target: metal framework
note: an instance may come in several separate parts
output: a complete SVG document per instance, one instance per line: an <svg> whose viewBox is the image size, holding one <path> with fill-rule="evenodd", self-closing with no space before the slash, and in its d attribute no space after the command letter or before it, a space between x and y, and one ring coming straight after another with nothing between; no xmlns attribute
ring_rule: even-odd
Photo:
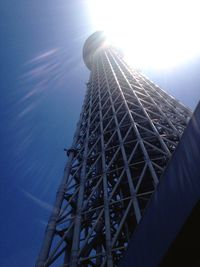
<svg viewBox="0 0 200 267"><path fill-rule="evenodd" d="M47 227L41 251L36 264L37 267L56 266L68 266L72 267L79 266L117 266L127 247L130 238L136 226L140 221L146 206L159 181L164 169L177 145L191 115L190 111L175 99L162 90L145 76L129 67L123 60L119 52L115 49L105 45L103 41L98 39L101 33L95 33L86 42L84 49L84 61L91 71L81 115L74 138L72 146L68 151L68 159L61 184L58 191L54 208Z"/></svg>

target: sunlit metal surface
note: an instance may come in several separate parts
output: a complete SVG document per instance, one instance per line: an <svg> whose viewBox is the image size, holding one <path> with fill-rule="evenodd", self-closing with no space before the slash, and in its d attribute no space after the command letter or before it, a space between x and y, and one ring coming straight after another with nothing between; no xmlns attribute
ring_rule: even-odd
<svg viewBox="0 0 200 267"><path fill-rule="evenodd" d="M100 49L92 49L86 62L91 71L84 103L72 146L67 152L68 156L68 161L66 165L62 182L58 191L54 209L48 225L40 254L36 266L72 266L117 266L127 247L131 236L142 217L147 204L158 184L160 177L177 145L191 115L190 111L175 99L166 93L140 73L130 68L123 60L117 50L107 45ZM84 47L84 60L89 52L88 47Z"/></svg>

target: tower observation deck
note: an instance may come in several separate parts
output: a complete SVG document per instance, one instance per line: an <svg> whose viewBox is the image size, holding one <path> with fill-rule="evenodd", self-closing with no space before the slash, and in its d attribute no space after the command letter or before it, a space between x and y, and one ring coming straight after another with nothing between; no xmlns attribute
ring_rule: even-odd
<svg viewBox="0 0 200 267"><path fill-rule="evenodd" d="M72 267L81 266L118 266L129 244L130 239L136 227L140 222L148 203L158 184L168 162L177 145L191 115L190 111L178 101L168 94L139 72L129 67L118 50L108 45L102 32L96 32L86 40L83 50L84 62L90 71L90 75L83 107L74 137L72 147L67 151L68 157L62 181L58 190L54 207L46 231L40 254L36 263L36 267L57 266L68 266Z"/></svg>

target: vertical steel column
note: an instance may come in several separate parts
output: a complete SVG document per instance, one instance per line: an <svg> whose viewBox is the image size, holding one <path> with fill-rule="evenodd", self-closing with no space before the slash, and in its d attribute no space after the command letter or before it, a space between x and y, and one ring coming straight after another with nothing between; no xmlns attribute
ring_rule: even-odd
<svg viewBox="0 0 200 267"><path fill-rule="evenodd" d="M111 251L111 234L110 219L109 204L107 182L106 168L105 153L105 152L104 131L102 122L103 120L102 111L102 107L100 94L100 90L99 71L99 63L98 65L99 57L97 60L98 84L98 93L99 101L100 121L100 130L101 146L102 166L103 183L104 201L104 214L105 226L106 244L107 256L106 254L107 260L107 265L108 267L112 267L113 265L113 263Z"/></svg>
<svg viewBox="0 0 200 267"><path fill-rule="evenodd" d="M119 145L122 152L124 164L124 169L127 174L129 184L129 188L131 193L133 204L135 211L137 222L139 222L141 218L141 215L138 203L136 198L135 189L132 180L127 158L125 150L123 146L122 135L121 137L120 129L116 115L116 111L114 106L113 104L113 100L112 98L110 89L106 72L105 70L104 61L102 60L103 69L106 80L109 96L110 100L112 104L113 115L115 122L115 123L117 130L119 141ZM106 51L104 52L106 57L107 59ZM111 68L112 71L112 66L110 66Z"/></svg>
<svg viewBox="0 0 200 267"><path fill-rule="evenodd" d="M106 53L106 56L111 68L116 81L123 99L129 115L131 120L132 120L134 129L141 147L144 154L145 159L150 168L152 172L153 178L155 183L155 187L157 185L159 181L157 176L153 167L150 159L147 152L141 137L136 125L129 108L126 101L126 98L125 98L122 90L117 77L108 57Z"/></svg>
<svg viewBox="0 0 200 267"><path fill-rule="evenodd" d="M55 230L56 226L56 222L59 214L62 203L65 190L66 182L69 175L70 170L71 166L71 162L73 158L74 154L73 150L72 152L70 152L69 158L66 166L64 176L61 184L58 190L55 204L54 205L53 211L47 226L44 240L42 246L41 251L38 258L36 265L36 267L45 267L46 265L45 263L48 256L53 237L54 237Z"/></svg>
<svg viewBox="0 0 200 267"><path fill-rule="evenodd" d="M86 137L84 143L83 163L82 166L80 178L80 182L78 198L77 209L75 217L75 222L73 234L73 238L71 254L70 267L75 267L78 265L78 261L77 257L78 257L80 233L81 229L81 216L83 201L84 190L85 186L86 170L88 147L89 131L91 116L92 96L90 96L89 109L89 117L88 121ZM93 89L93 85L92 83L92 87Z"/></svg>
<svg viewBox="0 0 200 267"><path fill-rule="evenodd" d="M46 228L45 235L38 258L36 262L36 267L44 267L48 266L46 261L47 261L55 233L57 222L57 221L60 211L64 197L69 176L70 173L72 160L74 156L74 151L75 144L77 141L80 129L81 121L84 111L84 106L83 106L79 121L77 125L77 127L73 140L72 149L69 150L68 160L66 165L64 171L63 177L61 183L57 192L56 200L54 204L53 210Z"/></svg>

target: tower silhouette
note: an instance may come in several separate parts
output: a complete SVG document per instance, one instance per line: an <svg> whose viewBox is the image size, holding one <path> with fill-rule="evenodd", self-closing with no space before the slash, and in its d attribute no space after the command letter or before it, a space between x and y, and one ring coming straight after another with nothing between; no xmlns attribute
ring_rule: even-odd
<svg viewBox="0 0 200 267"><path fill-rule="evenodd" d="M102 32L96 32L86 40L83 51L84 62L91 71L84 103L71 148L67 150L68 160L64 172L63 178L57 193L56 201L46 231L40 254L36 263L36 267L57 266L68 266L72 267L79 266L117 266L129 243L130 238L141 219L148 202L151 197L170 158L177 145L191 115L190 111L174 98L165 92L139 72L129 67L122 57L121 52L107 44Z"/></svg>

